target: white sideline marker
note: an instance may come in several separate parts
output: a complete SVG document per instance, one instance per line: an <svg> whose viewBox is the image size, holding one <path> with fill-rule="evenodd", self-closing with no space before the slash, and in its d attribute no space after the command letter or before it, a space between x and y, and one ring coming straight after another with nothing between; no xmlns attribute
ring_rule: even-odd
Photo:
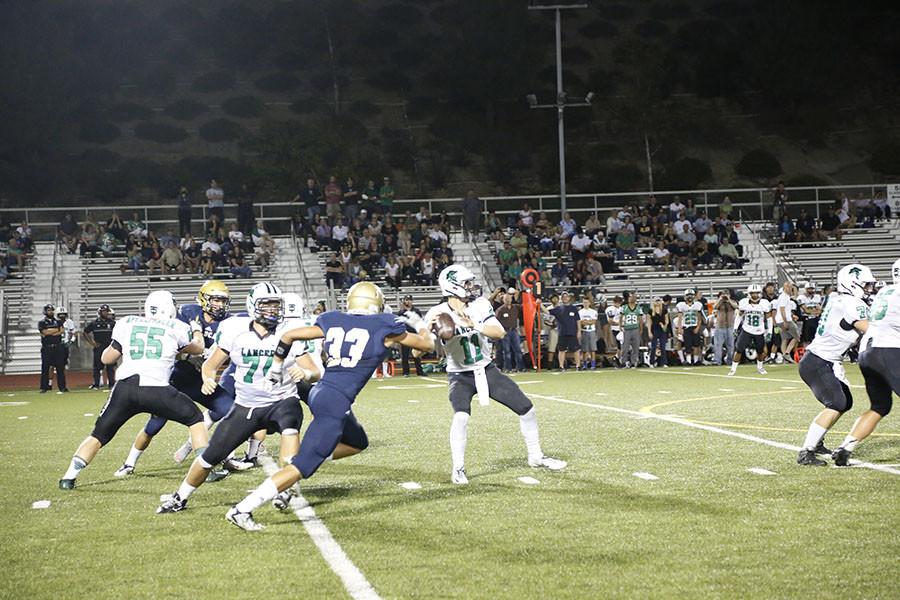
<svg viewBox="0 0 900 600"><path fill-rule="evenodd" d="M340 579L348 593L355 600L382 600L377 592L336 541L322 520L316 514L303 495L299 494L290 500L290 506L296 516L300 520L310 537L317 547L328 565ZM260 457L260 461L267 475L272 476L278 469L274 461L269 457Z"/></svg>
<svg viewBox="0 0 900 600"><path fill-rule="evenodd" d="M671 391L663 390L658 390L658 392L656 393L663 394L669 394L673 393Z"/></svg>
<svg viewBox="0 0 900 600"><path fill-rule="evenodd" d="M732 388L719 388L719 391L727 392L731 392L736 391Z"/></svg>
<svg viewBox="0 0 900 600"><path fill-rule="evenodd" d="M650 473L644 472L634 472L632 475L638 478L649 481L657 480L660 478Z"/></svg>
<svg viewBox="0 0 900 600"><path fill-rule="evenodd" d="M797 387L793 386L782 386L781 389L784 390L793 390L798 389Z"/></svg>
<svg viewBox="0 0 900 600"><path fill-rule="evenodd" d="M9 393L8 395L7 393L7 397L13 397L17 394L13 393Z"/></svg>
<svg viewBox="0 0 900 600"><path fill-rule="evenodd" d="M28 419L28 416L19 416L18 419L20 420L24 420Z"/></svg>
<svg viewBox="0 0 900 600"><path fill-rule="evenodd" d="M399 484L399 486L407 490L417 490L423 487L418 483L413 481L404 482Z"/></svg>
<svg viewBox="0 0 900 600"><path fill-rule="evenodd" d="M537 485L541 482L533 477L527 476L522 476L517 478L518 481L524 484L529 485Z"/></svg>
<svg viewBox="0 0 900 600"><path fill-rule="evenodd" d="M95 415L92 413L84 413L85 418L86 417L91 417Z"/></svg>
<svg viewBox="0 0 900 600"><path fill-rule="evenodd" d="M759 475L768 476L773 475L777 475L777 473L763 468L757 467L753 467L746 469L750 472Z"/></svg>
<svg viewBox="0 0 900 600"><path fill-rule="evenodd" d="M408 403L418 403L421 401L417 400L408 400Z"/></svg>
<svg viewBox="0 0 900 600"><path fill-rule="evenodd" d="M0 402L0 407L8 407L21 406L29 404L29 402L21 401L8 401L4 402Z"/></svg>
<svg viewBox="0 0 900 600"><path fill-rule="evenodd" d="M44 509L49 508L51 504L51 500L40 500L32 503L31 508L34 509Z"/></svg>

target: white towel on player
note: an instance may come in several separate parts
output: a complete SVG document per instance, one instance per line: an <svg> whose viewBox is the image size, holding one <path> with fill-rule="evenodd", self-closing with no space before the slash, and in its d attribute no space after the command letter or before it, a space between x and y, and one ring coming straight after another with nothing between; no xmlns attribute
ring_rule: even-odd
<svg viewBox="0 0 900 600"><path fill-rule="evenodd" d="M480 406L486 406L489 404L489 387L484 367L476 367L473 373Z"/></svg>

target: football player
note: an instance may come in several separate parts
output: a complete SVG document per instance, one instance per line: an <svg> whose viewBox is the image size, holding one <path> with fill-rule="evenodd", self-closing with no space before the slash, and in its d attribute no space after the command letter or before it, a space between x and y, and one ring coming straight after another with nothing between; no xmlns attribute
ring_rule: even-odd
<svg viewBox="0 0 900 600"><path fill-rule="evenodd" d="M824 310L814 339L807 347L799 366L799 373L804 382L809 386L817 400L825 406L811 423L797 460L798 464L812 466L824 466L826 462L818 458L816 454L832 454L824 445L824 436L839 418L852 407L852 397L842 363L843 356L868 329L869 309L867 300L874 290L875 279L870 270L861 264L849 264L837 273L837 295L830 300Z"/></svg>
<svg viewBox="0 0 900 600"><path fill-rule="evenodd" d="M703 339L701 314L703 310L701 303L696 298L694 289L689 288L684 290L683 301L676 304L676 309L678 314L676 318L676 325L677 335L681 336L684 355L684 364L700 364Z"/></svg>
<svg viewBox="0 0 900 600"><path fill-rule="evenodd" d="M398 343L425 352L433 351L434 345L431 335L408 333L406 319L383 313L384 297L380 289L372 282L358 282L348 290L346 312L331 311L320 314L313 325L284 332L277 346L276 357L267 374L271 386L281 385L283 362L294 341L323 339L326 358L324 375L311 391L308 403L313 419L306 432L298 453L292 460L227 512L226 519L242 529L253 531L264 528L252 518L252 511L286 491L301 479L309 479L325 460L347 456L341 442L346 436L348 420L354 421L351 410L355 398L371 377L393 345Z"/></svg>
<svg viewBox="0 0 900 600"><path fill-rule="evenodd" d="M738 305L737 317L734 324L735 329L738 333L732 365L728 373L729 377L735 375L737 368L749 347L755 351L758 372L763 375L767 374L764 365L766 354L767 338L772 334L768 327L771 322L772 308L769 301L762 297L762 287L758 284L750 284L747 289L747 296L741 299Z"/></svg>
<svg viewBox="0 0 900 600"><path fill-rule="evenodd" d="M236 396L232 408L217 427L207 448L197 456L177 491L163 501L156 513L179 512L185 508L189 498L206 479L213 466L223 461L253 434L260 430L281 434L280 457L283 465L296 455L299 445L299 433L302 417L296 386L297 381L318 379L321 375L302 344L286 344L284 356L288 359L290 380L281 383L279 362L279 383L273 386L265 385L268 372L272 368L282 332L295 329L298 323L283 319L283 300L281 290L273 284L266 282L254 285L246 297L247 316L234 316L221 325L216 335L216 343L210 355L202 365L203 392L210 395L216 390L218 370L229 358L235 366L234 376Z"/></svg>
<svg viewBox="0 0 900 600"><path fill-rule="evenodd" d="M887 285L879 291L872 304L868 330L860 345L859 366L864 378L871 407L857 419L848 435L834 452L832 458L837 466L847 466L854 448L872 433L880 420L890 412L893 400L892 393L900 395L900 302L900 258L892 264L892 285Z"/></svg>
<svg viewBox="0 0 900 600"><path fill-rule="evenodd" d="M147 296L143 316L129 316L115 324L110 345L104 350L101 358L104 364L114 364L121 358L122 362L118 370L118 378L100 412L91 435L82 442L59 483L60 489L69 490L74 489L77 476L130 418L140 413L150 413L174 420L189 427L195 447L201 448L207 445L207 433L201 413L189 397L177 390L169 383L177 353L197 355L204 351L203 336L198 324L190 325L175 319L177 310L172 293L165 291L155 291Z"/></svg>
<svg viewBox="0 0 900 600"><path fill-rule="evenodd" d="M472 398L477 393L484 404L489 396L519 415L521 432L524 437L530 466L559 470L566 467L566 461L544 456L540 443L536 413L532 403L512 380L501 372L491 361L490 342L503 338L505 332L495 316L489 301L482 297L474 282L475 276L467 267L454 265L441 272L438 280L445 301L429 310L420 326L421 334L442 314L450 315L456 326L453 337L443 343L446 356L449 385L449 399L454 413L451 421L450 438L452 466L451 481L456 484L468 484L465 466L465 453L467 441L467 426L470 415Z"/></svg>
<svg viewBox="0 0 900 600"><path fill-rule="evenodd" d="M202 355L195 357L188 357L175 363L170 383L197 403L207 408L204 414L204 423L208 430L216 421L224 417L230 408L234 397L233 370L229 369L211 395L203 394L200 367L202 360L214 343L214 337L220 324L229 317L230 295L228 288L222 281L210 280L202 285L197 296L198 303L185 305L180 308L177 318L183 322L197 325L203 334L206 349ZM167 422L163 416L154 414L137 436L131 450L121 467L113 474L117 477L124 477L132 474L139 458ZM175 461L181 463L192 451L192 443L190 439L175 453ZM225 476L223 471L218 477Z"/></svg>

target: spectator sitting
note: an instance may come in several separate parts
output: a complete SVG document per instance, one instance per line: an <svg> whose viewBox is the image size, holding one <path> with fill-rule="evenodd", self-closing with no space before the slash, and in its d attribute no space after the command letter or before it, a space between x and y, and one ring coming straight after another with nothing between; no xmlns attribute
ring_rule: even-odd
<svg viewBox="0 0 900 600"><path fill-rule="evenodd" d="M243 251L244 247L244 234L238 227L237 223L232 222L228 234L228 239L230 243L231 247L240 247Z"/></svg>
<svg viewBox="0 0 900 600"><path fill-rule="evenodd" d="M669 270L671 256L670 252L666 247L664 240L659 240L656 247L653 251L651 260L651 264L662 267L666 270Z"/></svg>
<svg viewBox="0 0 900 600"><path fill-rule="evenodd" d="M681 202L680 197L676 195L673 200L668 206L668 222L672 222L676 220L679 216L685 209L685 205Z"/></svg>
<svg viewBox="0 0 900 600"><path fill-rule="evenodd" d="M531 208L529 204L525 203L522 209L518 212L518 216L517 225L520 227L526 227L530 228L534 224L533 213Z"/></svg>
<svg viewBox="0 0 900 600"><path fill-rule="evenodd" d="M71 213L67 213L64 218L60 223L58 227L58 241L66 249L69 254L75 254L79 244L80 234L80 229L78 223L74 221Z"/></svg>
<svg viewBox="0 0 900 600"><path fill-rule="evenodd" d="M437 274L436 265L431 252L426 251L423 255L419 262L418 270L419 272L419 283L422 285L434 285Z"/></svg>
<svg viewBox="0 0 900 600"><path fill-rule="evenodd" d="M94 223L87 223L82 233L80 247L80 255L84 256L89 253L93 259L96 255L96 253L101 251L99 244L99 235Z"/></svg>
<svg viewBox="0 0 900 600"><path fill-rule="evenodd" d="M789 217L782 215L780 223L778 225L778 233L782 241L787 242L793 242L795 239L793 222Z"/></svg>
<svg viewBox="0 0 900 600"><path fill-rule="evenodd" d="M618 260L623 260L625 256L627 256L632 259L637 259L637 252L634 246L635 235L632 231L626 230L622 230L616 237L616 255Z"/></svg>
<svg viewBox="0 0 900 600"><path fill-rule="evenodd" d="M137 211L133 212L132 219L126 223L126 228L129 236L134 236L139 239L147 238L148 231L145 223L141 220Z"/></svg>
<svg viewBox="0 0 900 600"><path fill-rule="evenodd" d="M551 269L551 282L553 286L566 286L570 285L571 281L569 277L569 269L563 262L562 257L558 257L555 264Z"/></svg>
<svg viewBox="0 0 900 600"><path fill-rule="evenodd" d="M839 240L840 240L842 236L840 216L841 209L840 206L835 206L831 211L831 212L823 216L821 220L821 231L827 236L832 236Z"/></svg>
<svg viewBox="0 0 900 600"><path fill-rule="evenodd" d="M695 265L701 265L708 268L712 265L715 256L713 255L705 241L697 241L692 250L692 255Z"/></svg>
<svg viewBox="0 0 900 600"><path fill-rule="evenodd" d="M320 249L331 247L331 228L326 217L320 217L319 222L316 228L316 235L317 247Z"/></svg>
<svg viewBox="0 0 900 600"><path fill-rule="evenodd" d="M183 254L174 241L169 241L165 249L162 254L162 274L167 275L173 273L181 274L185 271Z"/></svg>
<svg viewBox="0 0 900 600"><path fill-rule="evenodd" d="M143 256L141 252L142 248L139 244L131 244L126 250L126 255L122 264L120 264L120 271L123 275L127 269L131 269L134 275L138 275L140 270L143 266L144 262Z"/></svg>
<svg viewBox="0 0 900 600"><path fill-rule="evenodd" d="M603 268L600 262L591 255L589 253L585 261L586 278L587 282L593 285L597 284L601 284L605 285L606 281L605 280Z"/></svg>
<svg viewBox="0 0 900 600"><path fill-rule="evenodd" d="M732 244L734 244L737 250L739 256L743 256L743 246L739 242L739 237L737 233L734 229L733 225L729 224L725 227L725 232L722 237L723 241L726 237Z"/></svg>
<svg viewBox="0 0 900 600"><path fill-rule="evenodd" d="M154 241L145 240L142 252L149 275L152 275L154 270L162 272L162 251L158 241L154 240Z"/></svg>
<svg viewBox="0 0 900 600"><path fill-rule="evenodd" d="M432 226L431 230L429 232L429 237L435 244L439 244L442 241L448 241L448 237L446 233L441 229L436 226ZM513 244L514 248L516 245L514 242Z"/></svg>
<svg viewBox="0 0 900 600"><path fill-rule="evenodd" d="M502 235L502 226L499 218L496 214L496 210L492 209L489 212L485 222L485 228L491 239L498 239L498 236Z"/></svg>
<svg viewBox="0 0 900 600"><path fill-rule="evenodd" d="M26 221L22 221L20 226L16 228L16 232L19 234L19 238L25 252L30 252L34 245L32 228L31 228Z"/></svg>
<svg viewBox="0 0 900 600"><path fill-rule="evenodd" d="M344 276L345 270L341 260L338 259L336 254L333 253L325 265L326 277L326 282L329 288L336 289L341 289L344 285Z"/></svg>
<svg viewBox="0 0 900 600"><path fill-rule="evenodd" d="M594 212L587 220L583 228L586 233L589 237L594 237L592 236L603 227L600 221L596 212Z"/></svg>
<svg viewBox="0 0 900 600"><path fill-rule="evenodd" d="M234 278L249 278L252 274L252 270L250 266L246 264L241 248L238 246L234 246L229 255L229 270Z"/></svg>
<svg viewBox="0 0 900 600"><path fill-rule="evenodd" d="M211 234L210 234L202 245L200 250L204 253L208 250L214 261L219 262L222 252L221 246Z"/></svg>
<svg viewBox="0 0 900 600"><path fill-rule="evenodd" d="M678 240L686 243L692 245L697 241L697 237L694 233L690 228L690 224L686 222L682 222L681 228L680 230L676 228ZM678 224L676 222L676 227Z"/></svg>
<svg viewBox="0 0 900 600"><path fill-rule="evenodd" d="M568 251L568 242L575 233L575 231L577 224L574 219L570 216L568 212L564 212L559 224L560 230L560 249L563 251Z"/></svg>
<svg viewBox="0 0 900 600"><path fill-rule="evenodd" d="M819 241L822 237L821 233L816 227L816 220L808 214L805 208L801 208L800 214L797 220L795 233L797 242L802 242Z"/></svg>
<svg viewBox="0 0 900 600"><path fill-rule="evenodd" d="M168 226L164 235L160 236L159 240L162 247L167 248L170 242L178 244L179 238L175 234L173 226Z"/></svg>
<svg viewBox="0 0 900 600"><path fill-rule="evenodd" d="M681 270L686 266L691 272L695 271L695 267L692 261L690 252L691 248L689 243L676 239L675 243L668 248L672 254L676 269Z"/></svg>
<svg viewBox="0 0 900 600"><path fill-rule="evenodd" d="M648 216L644 213L641 217L637 227L637 235L639 244L646 247L653 245L654 233L654 228L650 221Z"/></svg>
<svg viewBox="0 0 900 600"><path fill-rule="evenodd" d="M349 236L349 227L344 219L339 218L332 228L331 233L332 238L331 249L336 250L345 244Z"/></svg>
<svg viewBox="0 0 900 600"><path fill-rule="evenodd" d="M15 261L16 269L19 271L23 270L24 266L27 247L24 240L21 235L18 228L12 233L12 235L7 246L7 265L12 266L13 261Z"/></svg>
<svg viewBox="0 0 900 600"><path fill-rule="evenodd" d="M673 231L678 235L683 234L686 225L689 230L693 231L693 228L689 221L684 218L684 213L679 214L677 220L673 224Z"/></svg>
<svg viewBox="0 0 900 600"><path fill-rule="evenodd" d="M201 253L200 245L191 237L189 235L186 247L183 240L181 249L185 267L185 270L192 273L197 273L200 267Z"/></svg>
<svg viewBox="0 0 900 600"><path fill-rule="evenodd" d="M586 235L581 227L577 227L575 235L570 239L571 253L574 261L583 260L587 252L591 245L591 239Z"/></svg>
<svg viewBox="0 0 900 600"><path fill-rule="evenodd" d="M323 193L326 207L326 215L331 223L335 223L341 216L341 201L343 197L343 191L337 180L337 176L331 175L328 182L323 189Z"/></svg>
<svg viewBox="0 0 900 600"><path fill-rule="evenodd" d="M453 256L454 256L452 248L449 247L447 240L441 240L439 247L434 250L434 254L437 258L441 258L446 255L452 264L453 261Z"/></svg>
<svg viewBox="0 0 900 600"><path fill-rule="evenodd" d="M98 241L100 250L105 257L109 257L115 251L116 247L117 239L111 232L107 230L105 226L101 225L99 228L99 236Z"/></svg>
<svg viewBox="0 0 900 600"><path fill-rule="evenodd" d="M883 192L881 191L877 191L873 202L875 211L876 218L880 220L884 219L889 220L891 219L891 208L887 201Z"/></svg>
<svg viewBox="0 0 900 600"><path fill-rule="evenodd" d="M706 211L701 211L698 216L693 222L693 227L694 231L698 237L703 238L707 232L712 228L712 221L708 217Z"/></svg>
<svg viewBox="0 0 900 600"><path fill-rule="evenodd" d="M508 267L506 271L506 277L505 281L507 285L511 287L515 286L524 268L519 257L517 256Z"/></svg>
<svg viewBox="0 0 900 600"><path fill-rule="evenodd" d="M205 275L211 275L213 274L218 263L218 259L211 249L205 242L201 252L200 259L201 273Z"/></svg>
<svg viewBox="0 0 900 600"><path fill-rule="evenodd" d="M706 243L709 249L713 254L717 254L718 250L719 242L719 237L714 230L711 228L706 231L703 237L702 241Z"/></svg>
<svg viewBox="0 0 900 600"><path fill-rule="evenodd" d="M385 267L385 279L387 284L395 288L399 288L401 284L401 265L396 255L392 253L388 257Z"/></svg>
<svg viewBox="0 0 900 600"><path fill-rule="evenodd" d="M730 239L725 238L719 246L718 248L718 252L724 265L727 266L731 265L738 268L742 268L742 262L738 255L737 247L732 243Z"/></svg>

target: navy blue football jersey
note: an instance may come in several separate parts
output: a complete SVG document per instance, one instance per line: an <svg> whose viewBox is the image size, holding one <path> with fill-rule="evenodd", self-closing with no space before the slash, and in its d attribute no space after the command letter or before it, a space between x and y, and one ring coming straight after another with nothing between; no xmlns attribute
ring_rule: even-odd
<svg viewBox="0 0 900 600"><path fill-rule="evenodd" d="M177 319L189 324L193 321L199 318L200 322L203 327L203 332L206 349L212 347L215 341L215 337L219 324L231 315L227 315L222 321L213 320L208 323L203 316L203 308L198 304L187 304L181 306L178 314Z"/></svg>
<svg viewBox="0 0 900 600"><path fill-rule="evenodd" d="M385 337L406 333L405 322L391 314L356 315L335 311L330 311L319 315L315 323L324 333L324 350L326 355L325 370L321 383L335 388L352 400L365 385L390 351L385 345Z"/></svg>

